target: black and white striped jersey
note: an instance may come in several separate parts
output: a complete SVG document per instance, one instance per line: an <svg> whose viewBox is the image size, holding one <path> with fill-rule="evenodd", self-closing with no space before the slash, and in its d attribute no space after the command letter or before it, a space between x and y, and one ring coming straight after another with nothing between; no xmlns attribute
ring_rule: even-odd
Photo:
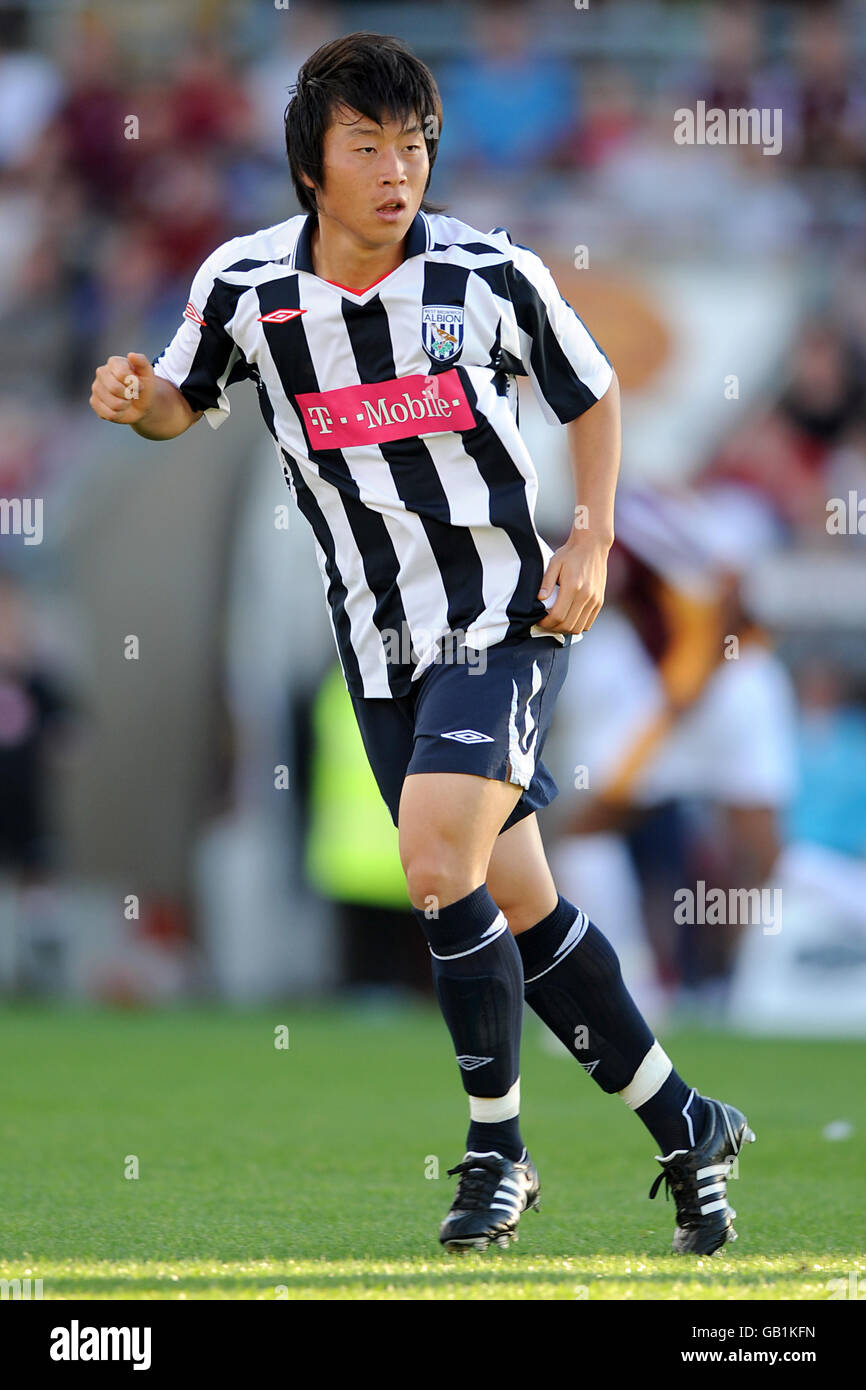
<svg viewBox="0 0 866 1390"><path fill-rule="evenodd" d="M528 376L547 420L554 425L575 419L605 393L613 376L610 363L558 289L545 263L501 228L485 234L455 218L418 212L410 227L401 266L360 292L316 276L310 250L315 218L304 214L227 242L208 257L195 276L180 328L153 364L216 429L229 415L228 387L247 377L255 381L261 410L292 493L313 530L337 647L350 693L368 697L401 697L440 650L442 641L479 650L508 637L528 636L546 610L537 593L551 550L534 527L537 474L519 430L516 376Z"/></svg>

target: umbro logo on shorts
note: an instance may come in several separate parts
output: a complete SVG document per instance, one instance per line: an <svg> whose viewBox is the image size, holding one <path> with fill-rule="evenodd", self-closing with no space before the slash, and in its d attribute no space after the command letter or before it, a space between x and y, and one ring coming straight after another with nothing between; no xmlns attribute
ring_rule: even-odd
<svg viewBox="0 0 866 1390"><path fill-rule="evenodd" d="M474 730L468 729L456 731L440 734L441 737L454 740L466 744L472 744L484 742L495 742L494 738Z"/></svg>
<svg viewBox="0 0 866 1390"><path fill-rule="evenodd" d="M465 1070L475 1070L495 1060L491 1057L482 1057L467 1055L462 1055L457 1057L458 1065Z"/></svg>

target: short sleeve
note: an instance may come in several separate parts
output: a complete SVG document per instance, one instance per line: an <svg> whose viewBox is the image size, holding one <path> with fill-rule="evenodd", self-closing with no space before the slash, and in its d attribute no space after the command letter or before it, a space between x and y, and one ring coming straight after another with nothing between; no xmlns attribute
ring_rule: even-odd
<svg viewBox="0 0 866 1390"><path fill-rule="evenodd" d="M227 327L235 312L240 289L220 281L218 273L219 250L205 261L194 277L181 323L172 339L158 356L152 359L154 371L177 387L193 409L203 411L212 428L217 429L231 413L227 387L254 374Z"/></svg>
<svg viewBox="0 0 866 1390"><path fill-rule="evenodd" d="M611 363L569 303L562 296L549 269L535 252L526 247L513 243L505 229L496 228L507 239L509 259L505 264L507 293L514 312L513 322L502 323L502 347L523 365L548 424L565 424L578 417L606 393L613 376Z"/></svg>

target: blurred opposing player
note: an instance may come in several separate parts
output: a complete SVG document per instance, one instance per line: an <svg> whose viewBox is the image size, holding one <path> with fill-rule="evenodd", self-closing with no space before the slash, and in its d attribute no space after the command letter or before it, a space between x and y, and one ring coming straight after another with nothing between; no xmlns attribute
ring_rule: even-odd
<svg viewBox="0 0 866 1390"><path fill-rule="evenodd" d="M701 1096L680 1078L626 991L614 950L583 912L557 894L534 814L557 793L540 757L573 636L589 630L603 602L620 444L618 387L613 369L536 255L500 228L486 233L423 205L441 129L441 104L433 75L398 39L355 33L321 47L303 66L285 118L289 164L303 214L219 246L195 275L182 325L151 366L139 353L112 358L96 372L91 403L97 414L152 439L173 439L205 415L215 428L229 416L229 386L252 378L288 484L314 532L334 636L368 756L396 825L410 899L429 944L435 987L469 1098L470 1123L455 1201L439 1232L446 1249L510 1242L523 1210L538 1203L539 1179L519 1131L519 1047L524 998L571 1048L604 1091L621 1093L662 1147L662 1171L677 1204L676 1249L707 1254L733 1235L724 1177L750 1129L739 1110ZM528 374L549 423L567 425L581 507L589 518L554 555L534 526L537 473L517 425L516 378ZM130 370L141 382L138 402L124 395Z"/></svg>
<svg viewBox="0 0 866 1390"><path fill-rule="evenodd" d="M696 868L709 887L760 887L773 869L780 850L779 816L794 793L796 760L796 703L789 674L743 605L741 577L777 540L768 508L743 490L726 487L700 491L632 489L619 493L616 515L616 560L612 570L615 607L609 603L593 633L592 660L572 667L557 706L556 744L569 766L587 769L587 782L570 794L563 837L553 861L560 885L579 894L588 912L601 913L620 956L636 959L645 976L632 990L653 1009L653 973L640 958L640 923L644 916L666 982L677 977L685 944L690 986L711 1014L722 1012L743 923L689 924L684 943L673 940L674 889ZM695 865L694 844L677 852L676 822L667 817L653 842L653 871L639 878L625 838L686 802L707 822L705 863ZM660 834L669 853L658 853Z"/></svg>

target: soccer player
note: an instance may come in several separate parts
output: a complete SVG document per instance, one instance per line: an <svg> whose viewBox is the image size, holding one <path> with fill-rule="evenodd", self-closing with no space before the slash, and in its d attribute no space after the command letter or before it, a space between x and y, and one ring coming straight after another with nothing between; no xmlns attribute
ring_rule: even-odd
<svg viewBox="0 0 866 1390"><path fill-rule="evenodd" d="M519 1052L524 997L606 1093L619 1093L659 1143L661 1172L676 1200L675 1250L709 1254L734 1236L725 1182L732 1160L752 1132L736 1108L702 1096L681 1078L630 998L612 946L582 911L559 895L546 860L535 814L558 790L540 757L573 639L590 629L603 602L620 444L618 384L610 363L558 290L544 262L500 228L484 233L425 203L442 123L441 101L430 70L396 38L357 32L323 45L303 65L285 117L288 159L302 214L219 245L195 275L181 326L161 354L113 356L96 371L90 403L97 415L155 441L175 438L205 415L213 428L229 417L228 387L251 377L288 486L313 530L335 640L371 767L395 823L411 903L429 944L435 987L469 1100L470 1122L455 1200L439 1231L446 1249L509 1244L524 1209L538 1205L539 1180L519 1129ZM517 376L528 376L549 422L567 426L580 522L555 554L534 527L537 475L518 427Z"/></svg>

